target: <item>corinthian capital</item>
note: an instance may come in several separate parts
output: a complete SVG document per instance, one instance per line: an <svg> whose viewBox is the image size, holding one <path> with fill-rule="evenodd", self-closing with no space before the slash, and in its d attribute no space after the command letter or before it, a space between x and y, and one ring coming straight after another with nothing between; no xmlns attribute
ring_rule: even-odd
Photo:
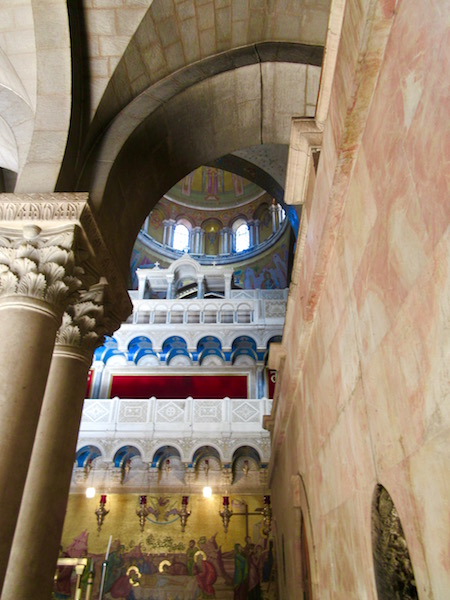
<svg viewBox="0 0 450 600"><path fill-rule="evenodd" d="M57 334L56 340L56 344L78 348L89 351L93 351L95 347L101 344L105 330L103 300L104 302L104 292L105 283L99 283L88 290L79 294L79 300L73 302L68 305L64 313L61 325Z"/></svg>
<svg viewBox="0 0 450 600"><path fill-rule="evenodd" d="M48 234L44 234L38 225L26 225L21 231L0 229L0 296L25 296L42 300L56 308L62 308L64 304L82 285L83 269L77 265L74 249L74 242L77 232L74 226L65 226Z"/></svg>
<svg viewBox="0 0 450 600"><path fill-rule="evenodd" d="M69 319L76 319L74 309L66 309L68 305L92 301L86 296L93 293L92 282L105 278L108 284L106 299L101 301L105 306L105 328L111 332L130 314L132 308L125 284L104 241L89 203L88 193L70 193L30 194L0 194L0 296L26 296L44 301L61 313L65 309Z"/></svg>

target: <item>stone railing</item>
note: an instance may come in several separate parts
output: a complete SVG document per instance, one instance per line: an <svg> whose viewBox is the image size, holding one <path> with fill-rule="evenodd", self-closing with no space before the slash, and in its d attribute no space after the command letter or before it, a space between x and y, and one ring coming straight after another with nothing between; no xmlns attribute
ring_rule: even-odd
<svg viewBox="0 0 450 600"><path fill-rule="evenodd" d="M133 312L126 324L147 324L156 325L179 324L187 325L194 324L246 325L251 324L283 324L285 316L288 289L283 290L233 290L230 298L180 299L167 300L149 299L138 299L137 292L130 292L133 305Z"/></svg>
<svg viewBox="0 0 450 600"><path fill-rule="evenodd" d="M264 399L232 399L228 398L208 400L191 398L183 399L157 399L153 397L149 399L85 399L80 430L80 436L96 433L106 435L110 432L130 435L145 432L146 436L152 437L156 435L177 435L189 433L205 435L207 433L219 436L233 433L233 435L242 433L268 435L262 427L263 416L271 413L272 400Z"/></svg>

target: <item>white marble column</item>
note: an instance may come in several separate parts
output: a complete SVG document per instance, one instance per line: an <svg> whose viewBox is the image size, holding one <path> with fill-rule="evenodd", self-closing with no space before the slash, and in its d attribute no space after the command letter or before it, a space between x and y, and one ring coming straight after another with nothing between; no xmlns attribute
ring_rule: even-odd
<svg viewBox="0 0 450 600"><path fill-rule="evenodd" d="M172 219L168 219L163 221L164 230L163 231L163 244L172 247L173 245L173 239L175 227L175 221Z"/></svg>
<svg viewBox="0 0 450 600"><path fill-rule="evenodd" d="M204 298L204 286L205 278L204 274L198 274L197 277L197 285L198 287L197 298L202 299Z"/></svg>
<svg viewBox="0 0 450 600"><path fill-rule="evenodd" d="M232 245L232 230L227 227L223 227L220 233L220 249L219 251L221 255L227 255L231 253Z"/></svg>
<svg viewBox="0 0 450 600"><path fill-rule="evenodd" d="M198 253L199 255L203 255L204 253L204 241L205 231L201 228L200 227L199 236L198 249Z"/></svg>
<svg viewBox="0 0 450 600"><path fill-rule="evenodd" d="M254 222L254 238L253 245L257 246L258 244L259 246L260 234L260 221L259 219L255 219Z"/></svg>
<svg viewBox="0 0 450 600"><path fill-rule="evenodd" d="M64 521L83 403L85 397L87 376L98 337L96 329L103 312L102 307L97 302L87 301L71 306L64 316L62 324L58 332L26 481L2 594L2 600L16 599L19 588L21 597L36 600L47 600L51 597L55 568Z"/></svg>
<svg viewBox="0 0 450 600"><path fill-rule="evenodd" d="M278 216L278 212L274 200L272 204L270 207L270 211L272 219L272 230L273 234L275 234L278 228L278 224L277 220Z"/></svg>
<svg viewBox="0 0 450 600"><path fill-rule="evenodd" d="M173 299L175 290L173 289L174 283L174 274L166 274L167 284L166 299Z"/></svg>
<svg viewBox="0 0 450 600"><path fill-rule="evenodd" d="M197 226L192 229L191 236L191 250L193 254L203 254L203 231L201 227Z"/></svg>
<svg viewBox="0 0 450 600"><path fill-rule="evenodd" d="M225 273L224 276L224 297L228 299L231 297L231 289L232 273Z"/></svg>

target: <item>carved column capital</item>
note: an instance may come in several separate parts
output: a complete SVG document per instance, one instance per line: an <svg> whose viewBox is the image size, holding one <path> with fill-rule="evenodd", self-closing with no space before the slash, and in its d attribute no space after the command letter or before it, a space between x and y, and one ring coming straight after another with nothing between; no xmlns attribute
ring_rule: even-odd
<svg viewBox="0 0 450 600"><path fill-rule="evenodd" d="M57 311L62 311L65 303L82 286L83 269L76 264L74 245L76 234L74 226L65 226L49 233L44 233L38 225L25 225L21 231L7 230L0 226L0 297L13 296L19 296L38 299L47 303Z"/></svg>
<svg viewBox="0 0 450 600"><path fill-rule="evenodd" d="M97 346L101 345L104 334L108 328L104 316L104 293L106 285L106 281L102 281L94 285L88 290L84 290L79 293L79 298L67 306L63 316L62 322L56 337L56 346L66 346L86 352L91 355Z"/></svg>
<svg viewBox="0 0 450 600"><path fill-rule="evenodd" d="M29 194L0 194L0 296L26 296L39 299L49 304L61 313L72 301L81 305L86 301L87 289L92 295L94 287L101 279L107 282L103 299L105 332L112 333L131 313L132 307L125 284L104 242L88 200L88 193L71 193ZM75 315L72 309L66 312L72 320Z"/></svg>

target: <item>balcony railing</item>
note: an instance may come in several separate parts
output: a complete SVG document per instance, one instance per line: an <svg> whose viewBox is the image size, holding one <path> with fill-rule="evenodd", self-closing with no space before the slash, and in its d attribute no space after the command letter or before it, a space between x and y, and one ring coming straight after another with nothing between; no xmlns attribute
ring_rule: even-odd
<svg viewBox="0 0 450 600"><path fill-rule="evenodd" d="M133 311L126 324L147 324L156 325L179 324L230 324L234 325L245 324L283 324L285 316L288 289L282 290L233 290L230 298L181 299L164 300L156 299L139 299L136 292L130 293L133 304Z"/></svg>
<svg viewBox="0 0 450 600"><path fill-rule="evenodd" d="M232 399L228 398L211 400L189 398L185 399L157 399L153 397L149 399L85 399L80 430L81 435L88 435L94 432L103 434L120 432L124 434L140 433L150 437L160 434L166 436L172 434L177 435L188 432L195 434L211 433L215 435L247 433L269 435L262 427L263 416L271 413L272 399Z"/></svg>

